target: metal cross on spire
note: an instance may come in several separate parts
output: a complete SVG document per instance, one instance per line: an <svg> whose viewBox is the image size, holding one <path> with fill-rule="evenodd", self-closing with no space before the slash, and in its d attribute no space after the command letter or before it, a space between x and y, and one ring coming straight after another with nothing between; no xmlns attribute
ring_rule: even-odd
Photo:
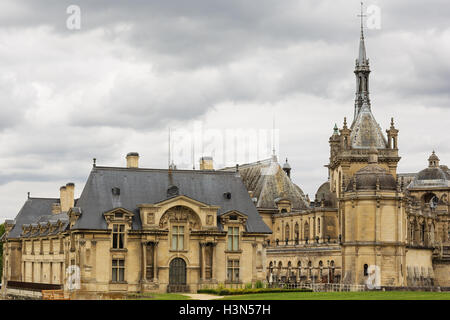
<svg viewBox="0 0 450 320"><path fill-rule="evenodd" d="M361 18L361 35L363 32L363 18L368 16L366 15L364 15L363 12L363 2L361 2L361 13L360 15L356 15Z"/></svg>

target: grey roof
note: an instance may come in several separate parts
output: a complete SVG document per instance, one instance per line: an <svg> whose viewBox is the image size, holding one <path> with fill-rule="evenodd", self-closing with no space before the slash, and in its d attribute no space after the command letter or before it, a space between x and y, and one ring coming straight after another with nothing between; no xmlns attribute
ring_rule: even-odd
<svg viewBox="0 0 450 320"><path fill-rule="evenodd" d="M276 203L277 199L285 198L291 200L292 208L298 210L303 210L308 209L309 205L303 192L297 185L293 183L276 160L276 157L272 157L272 159L268 159L238 166L239 168L239 173L248 191L252 191L252 197L257 198L256 206L259 208L269 208L273 209L277 208ZM221 170L229 171L236 170L233 168L225 168Z"/></svg>
<svg viewBox="0 0 450 320"><path fill-rule="evenodd" d="M447 166L443 165L438 166L440 167L429 167L422 170L418 173L408 187L409 188L437 187L442 187L446 188L450 187L450 171Z"/></svg>
<svg viewBox="0 0 450 320"><path fill-rule="evenodd" d="M134 213L132 227L135 231L141 229L141 224L138 205L146 203L156 203L169 198L168 191L169 186L178 186L179 194L210 205L219 206L218 215L229 211L236 210L248 216L247 225L247 232L271 233L270 229L263 221L252 202L244 185L239 177L233 172L224 172L205 170L177 170L130 168L94 167L91 172L77 204L81 211L81 215L73 227L75 229L106 229L106 222L102 214L120 206ZM120 189L120 196L113 196L112 191L115 187ZM225 192L231 192L231 200L223 196Z"/></svg>
<svg viewBox="0 0 450 320"><path fill-rule="evenodd" d="M388 172L383 168L377 164L369 163L370 164L357 171L347 184L346 191L352 191L355 187L357 191L358 190L375 190L378 184L380 190L397 190L397 183L394 177Z"/></svg>
<svg viewBox="0 0 450 320"><path fill-rule="evenodd" d="M51 215L52 209L52 205L61 201L56 198L28 198L19 212L15 219L15 224L14 226L8 235L8 238L19 238L22 232L22 225L26 224L35 225L37 226L40 223L46 223L50 221L58 220L58 219L67 223L68 218L66 213L56 214Z"/></svg>
<svg viewBox="0 0 450 320"><path fill-rule="evenodd" d="M324 201L324 206L326 207L337 208L337 199L335 193L331 192L330 184L328 181L324 183L317 189L316 196L317 201L321 202Z"/></svg>
<svg viewBox="0 0 450 320"><path fill-rule="evenodd" d="M387 148L387 143L386 139L383 134L380 127L376 121L366 101L362 107L356 118L352 124L351 129L352 130L350 135L351 143L352 148L369 148L373 146L378 149L383 149Z"/></svg>

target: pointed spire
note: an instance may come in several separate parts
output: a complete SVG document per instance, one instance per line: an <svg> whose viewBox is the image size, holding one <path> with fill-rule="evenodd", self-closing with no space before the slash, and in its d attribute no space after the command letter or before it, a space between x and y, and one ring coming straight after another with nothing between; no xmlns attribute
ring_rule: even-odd
<svg viewBox="0 0 450 320"><path fill-rule="evenodd" d="M362 14L358 15L361 19L361 28L360 39L359 52L359 56L357 62L358 65L360 66L364 66L368 65L368 61L366 57L366 52L364 40L363 20L364 16L365 18L367 16L363 14L363 2L361 2L361 13Z"/></svg>
<svg viewBox="0 0 450 320"><path fill-rule="evenodd" d="M369 61L366 55L366 51L364 39L363 18L367 16L363 14L363 4L361 1L361 14L357 16L361 18L361 26L360 37L359 52L358 57L356 60L356 66L354 72L357 80L355 104L354 118L353 123L360 112L364 104L367 104L368 109L371 110L369 95L369 72L370 74Z"/></svg>
<svg viewBox="0 0 450 320"><path fill-rule="evenodd" d="M333 135L338 135L339 133L339 131L336 122L335 125L333 129Z"/></svg>

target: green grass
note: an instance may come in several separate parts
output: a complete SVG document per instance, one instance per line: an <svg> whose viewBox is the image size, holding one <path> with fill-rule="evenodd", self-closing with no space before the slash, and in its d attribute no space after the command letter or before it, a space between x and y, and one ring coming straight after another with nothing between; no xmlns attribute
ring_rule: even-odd
<svg viewBox="0 0 450 320"><path fill-rule="evenodd" d="M294 292L251 294L232 296L227 296L220 300L450 300L450 292L415 292L409 291L405 292L399 291L388 291L384 292L376 291L368 291L364 292Z"/></svg>
<svg viewBox="0 0 450 320"><path fill-rule="evenodd" d="M190 300L190 297L187 296L182 294L166 293L146 293L144 294L130 295L128 296L128 300Z"/></svg>

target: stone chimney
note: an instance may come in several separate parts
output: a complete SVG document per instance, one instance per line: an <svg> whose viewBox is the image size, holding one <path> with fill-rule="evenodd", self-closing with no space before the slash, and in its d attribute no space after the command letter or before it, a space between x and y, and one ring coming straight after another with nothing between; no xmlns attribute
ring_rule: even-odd
<svg viewBox="0 0 450 320"><path fill-rule="evenodd" d="M208 156L204 157L201 157L200 160L200 170L214 170L213 163L213 158Z"/></svg>
<svg viewBox="0 0 450 320"><path fill-rule="evenodd" d="M60 204L61 212L68 212L70 208L74 207L74 192L75 184L70 182L65 185L67 186L62 186L60 189Z"/></svg>
<svg viewBox="0 0 450 320"><path fill-rule="evenodd" d="M127 168L137 168L140 166L138 165L139 159L139 154L136 152L131 152L126 155L127 164Z"/></svg>

